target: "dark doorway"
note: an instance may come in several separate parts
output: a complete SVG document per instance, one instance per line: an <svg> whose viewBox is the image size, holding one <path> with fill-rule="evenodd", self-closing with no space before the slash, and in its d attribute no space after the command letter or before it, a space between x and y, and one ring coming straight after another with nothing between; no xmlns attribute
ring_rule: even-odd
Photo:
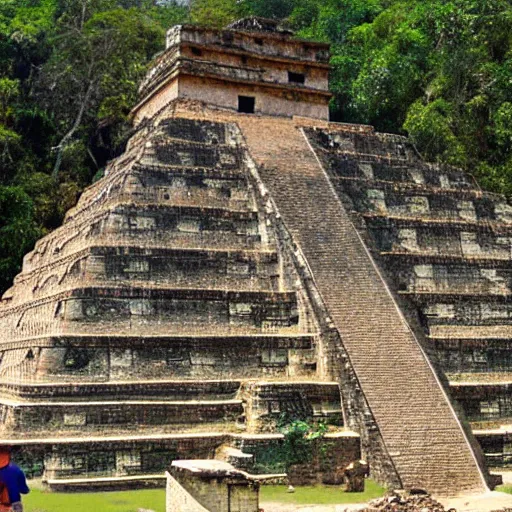
<svg viewBox="0 0 512 512"><path fill-rule="evenodd" d="M288 74L288 81L291 83L305 84L305 75L302 73L298 73L289 71Z"/></svg>
<svg viewBox="0 0 512 512"><path fill-rule="evenodd" d="M255 107L255 99L254 97L244 96L238 96L238 111L244 113L250 113L250 114L254 113Z"/></svg>

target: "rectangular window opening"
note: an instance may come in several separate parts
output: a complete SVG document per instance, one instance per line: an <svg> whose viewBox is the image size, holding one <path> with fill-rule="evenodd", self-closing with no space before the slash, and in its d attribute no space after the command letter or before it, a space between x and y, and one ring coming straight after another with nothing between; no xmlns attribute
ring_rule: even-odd
<svg viewBox="0 0 512 512"><path fill-rule="evenodd" d="M255 97L243 96L238 96L238 111L242 113L247 113L251 114L254 113L255 109Z"/></svg>
<svg viewBox="0 0 512 512"><path fill-rule="evenodd" d="M305 84L305 74L288 71L288 81L291 83Z"/></svg>
<svg viewBox="0 0 512 512"><path fill-rule="evenodd" d="M269 349L262 349L261 354L261 362L263 365L280 366L286 366L288 363L288 349L276 349L271 348Z"/></svg>

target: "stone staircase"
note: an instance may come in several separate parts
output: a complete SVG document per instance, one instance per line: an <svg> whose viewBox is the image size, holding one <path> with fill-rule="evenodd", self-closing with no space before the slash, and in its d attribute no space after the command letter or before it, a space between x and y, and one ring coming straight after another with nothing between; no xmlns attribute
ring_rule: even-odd
<svg viewBox="0 0 512 512"><path fill-rule="evenodd" d="M510 301L512 286L512 209L505 197L481 190L473 178L457 169L425 163L405 138L367 131L364 135L341 130L310 130L306 133L328 174L329 178L380 266L385 270L388 281L400 298L434 362L445 372L452 396L469 420L491 468L511 466L512 460L508 455L511 444L508 438L512 417L509 385L512 378L512 354L510 347L512 320Z"/></svg>
<svg viewBox="0 0 512 512"><path fill-rule="evenodd" d="M238 122L251 155L285 225L306 259L317 288L333 321L339 332L388 450L405 487L422 487L438 494L471 491L483 491L487 485L464 432L439 381L375 264L363 240L354 227L350 217L329 180L303 131L290 120L262 119L241 116ZM379 147L370 147L365 153L378 153ZM375 157L389 158L384 150ZM406 149L394 147L399 156Z"/></svg>

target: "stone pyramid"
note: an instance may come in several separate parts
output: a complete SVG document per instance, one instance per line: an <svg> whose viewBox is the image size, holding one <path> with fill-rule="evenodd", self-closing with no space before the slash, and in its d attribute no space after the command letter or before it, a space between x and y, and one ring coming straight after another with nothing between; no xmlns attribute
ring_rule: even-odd
<svg viewBox="0 0 512 512"><path fill-rule="evenodd" d="M158 481L173 459L222 457L253 472L279 473L280 422L297 419L328 424L327 451L302 471L307 481L338 481L343 465L363 455L369 460L373 477L393 487L421 487L440 494L484 491L488 477L481 453L463 415L458 416L429 340L436 331L432 324L415 323L415 316L444 310L438 301L418 310L423 292L440 294L433 265L446 253L427 254L419 248L437 235L424 238L417 226L475 223L469 198L478 198L478 191L468 189L463 173L425 164L404 138L377 134L369 127L328 123L328 54L326 45L299 40L269 24L249 19L223 31L190 26L175 27L168 32L166 52L159 56L141 87L141 100L133 111L135 129L124 154L108 166L105 177L86 190L61 227L37 243L0 306L0 322L4 336L0 366L1 441L23 446L21 453L54 488ZM450 196L460 218L452 222L435 207L444 196ZM460 304L464 295L448 278L445 292ZM509 210L500 198L492 198L495 215ZM501 283L497 273L483 271L480 276ZM477 239L460 234L468 251Z"/></svg>

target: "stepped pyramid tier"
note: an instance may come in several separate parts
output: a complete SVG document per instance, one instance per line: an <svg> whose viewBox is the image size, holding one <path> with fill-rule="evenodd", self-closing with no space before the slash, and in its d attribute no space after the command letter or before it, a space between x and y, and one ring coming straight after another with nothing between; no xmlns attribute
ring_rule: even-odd
<svg viewBox="0 0 512 512"><path fill-rule="evenodd" d="M279 249L275 231L262 211L233 125L171 118L133 138L125 155L110 165L106 177L85 191L76 207L68 213L63 226L37 243L35 249L25 257L23 270L3 299L0 320L5 337L0 366L1 386L2 436L9 441L22 432L25 441L49 437L78 445L88 438L134 436L168 435L168 444L187 437L200 438L204 457L233 434L267 432L285 412L342 427L343 415L338 384L332 381L320 357L321 342L314 313L298 283L299 277ZM53 451L47 464L53 481L69 475L68 462L56 462ZM130 449L134 467L144 473L144 454ZM123 457L122 450L111 454L111 462ZM96 451L82 465L92 467ZM108 466L114 474L121 462Z"/></svg>
<svg viewBox="0 0 512 512"><path fill-rule="evenodd" d="M498 409L507 412L505 380L498 377L482 386L478 364L483 345L496 361L507 349L509 288L507 243L512 211L503 198L482 192L462 171L425 164L405 138L375 133L371 127L328 123L328 46L296 39L267 20L241 20L226 31L179 25L168 32L166 51L158 57L140 88L140 101L133 110L135 129L124 154L108 166L105 177L86 190L61 227L37 243L1 304L0 441L23 445L22 456L41 462L45 479L56 486L157 479L175 458L202 459L222 455L249 471L278 472L278 464L268 466L283 439L277 428L279 421L295 419L327 423L331 471L362 455L370 462L372 477L395 487L421 487L438 494L485 491L487 474L482 454L464 417L454 411L457 400L470 419L480 396L502 397ZM473 426L486 454L499 436L481 423ZM323 475L323 481L335 482L334 475ZM494 404L479 412L493 413Z"/></svg>

